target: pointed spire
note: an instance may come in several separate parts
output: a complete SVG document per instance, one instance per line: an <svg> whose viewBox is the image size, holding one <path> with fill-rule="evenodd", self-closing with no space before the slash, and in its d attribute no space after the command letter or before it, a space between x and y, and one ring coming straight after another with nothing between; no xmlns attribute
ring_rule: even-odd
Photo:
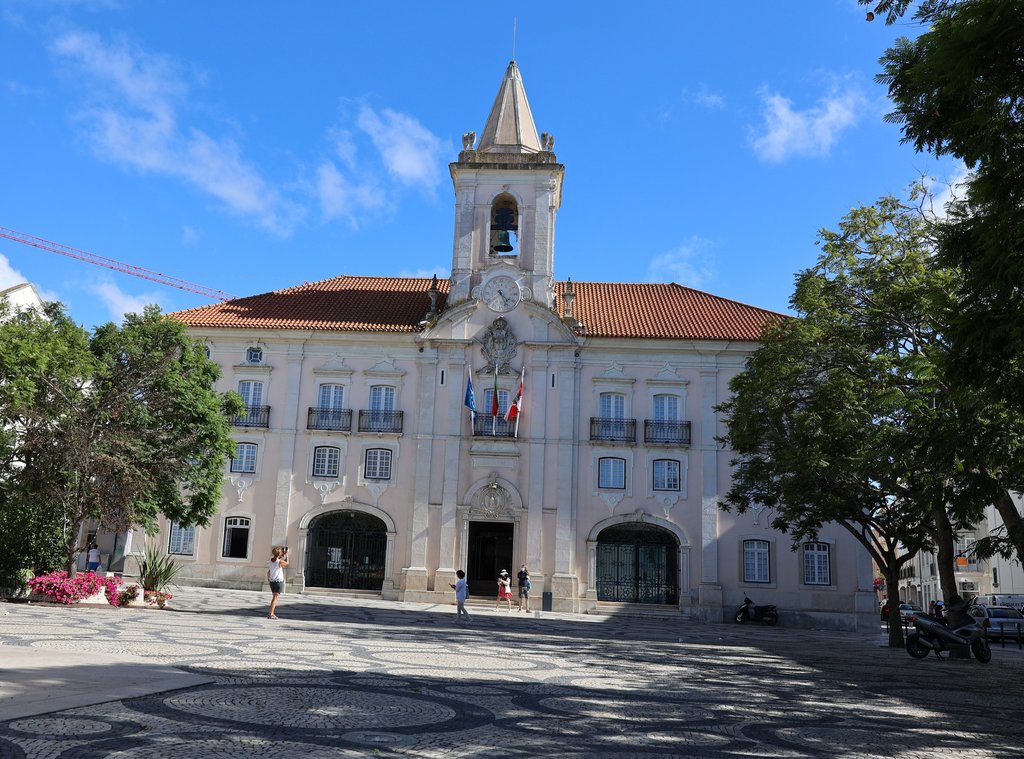
<svg viewBox="0 0 1024 759"><path fill-rule="evenodd" d="M537 153L542 150L526 94L521 75L515 61L513 59L509 64L481 136L477 151L484 153L517 153L522 154Z"/></svg>

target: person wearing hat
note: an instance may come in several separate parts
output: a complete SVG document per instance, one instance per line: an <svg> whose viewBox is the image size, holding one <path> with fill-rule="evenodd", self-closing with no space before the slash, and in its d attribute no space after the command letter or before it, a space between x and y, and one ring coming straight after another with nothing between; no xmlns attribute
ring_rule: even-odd
<svg viewBox="0 0 1024 759"><path fill-rule="evenodd" d="M509 574L506 569L502 569L497 579L498 591L498 596L496 602L495 610L499 610L498 609L502 600L506 601L508 607L507 611L511 613L512 605L512 594L510 588L511 583Z"/></svg>

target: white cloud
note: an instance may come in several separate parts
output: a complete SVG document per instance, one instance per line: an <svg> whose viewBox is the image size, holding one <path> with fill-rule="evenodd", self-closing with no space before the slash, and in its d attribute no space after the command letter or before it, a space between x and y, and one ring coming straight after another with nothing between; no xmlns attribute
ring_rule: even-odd
<svg viewBox="0 0 1024 759"><path fill-rule="evenodd" d="M725 98L720 94L712 92L703 83L700 88L692 97L693 101L698 105L711 110L719 110L725 107Z"/></svg>
<svg viewBox="0 0 1024 759"><path fill-rule="evenodd" d="M0 254L0 290L5 290L11 287L28 282L28 280L21 272L14 268L6 257Z"/></svg>
<svg viewBox="0 0 1024 759"><path fill-rule="evenodd" d="M358 126L368 135L379 152L388 172L404 185L417 185L432 191L441 181L442 152L447 148L444 142L412 117L389 109L384 109L379 113L364 105L361 109L357 121Z"/></svg>
<svg viewBox="0 0 1024 759"><path fill-rule="evenodd" d="M384 193L369 184L354 184L331 161L324 161L317 169L316 190L324 220L343 218L349 221L353 226L357 226L363 213L383 207L385 200Z"/></svg>
<svg viewBox="0 0 1024 759"><path fill-rule="evenodd" d="M52 291L42 289L39 285L30 281L26 276L14 267L6 256L0 253L0 290L4 290L25 283L33 284L40 298L44 301L56 301L60 300L58 294Z"/></svg>
<svg viewBox="0 0 1024 759"><path fill-rule="evenodd" d="M447 280L450 275L450 266L446 264L437 266L433 268L421 268L417 270L403 270L399 272L397 276L411 278L423 278L428 279L436 275L439 281Z"/></svg>
<svg viewBox="0 0 1024 759"><path fill-rule="evenodd" d="M760 93L762 101L764 121L759 130L751 136L751 143L760 160L772 163L779 163L793 156L820 157L828 155L841 132L857 123L862 113L868 106L868 100L860 90L851 86L844 89L835 89L815 105L804 110L794 110L792 101L764 87Z"/></svg>
<svg viewBox="0 0 1024 759"><path fill-rule="evenodd" d="M948 211L948 205L955 200L963 200L967 193L967 185L973 175L963 162L958 162L954 168L952 174L940 182L933 177L926 184L930 192L934 194L931 210L938 218L946 218Z"/></svg>
<svg viewBox="0 0 1024 759"><path fill-rule="evenodd" d="M107 310L113 322L120 324L127 313L142 313L146 305L154 304L161 305L161 295L155 292L132 295L123 291L115 284L109 281L87 285L88 289L100 298Z"/></svg>
<svg viewBox="0 0 1024 759"><path fill-rule="evenodd" d="M188 97L189 89L184 78L169 58L149 54L125 43L106 45L98 35L73 31L60 37L52 45L53 52L74 65L76 72L86 75L91 85L86 94L90 102L79 115L87 127L86 138L100 157L142 171L177 177L218 200L235 213L255 219L259 225L278 234L287 235L303 215L303 208L286 199L262 177L258 169L244 160L237 144L229 138L216 138L197 128L179 125L178 105Z"/></svg>
<svg viewBox="0 0 1024 759"><path fill-rule="evenodd" d="M703 288L713 277L712 258L710 254L711 245L710 241L695 236L673 249L654 257L649 263L646 282L672 282L694 288Z"/></svg>

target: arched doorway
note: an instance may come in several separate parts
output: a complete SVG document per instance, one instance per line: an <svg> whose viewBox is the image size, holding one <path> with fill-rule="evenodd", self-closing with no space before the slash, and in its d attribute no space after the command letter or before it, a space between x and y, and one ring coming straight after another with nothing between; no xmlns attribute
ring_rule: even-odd
<svg viewBox="0 0 1024 759"><path fill-rule="evenodd" d="M305 587L369 590L381 591L385 575L387 540L387 527L380 518L360 511L345 510L330 512L319 517L310 525L305 568Z"/></svg>
<svg viewBox="0 0 1024 759"><path fill-rule="evenodd" d="M597 536L596 565L596 588L598 601L678 605L679 600L678 567L679 543L675 535L661 527L647 523L623 523L604 528Z"/></svg>

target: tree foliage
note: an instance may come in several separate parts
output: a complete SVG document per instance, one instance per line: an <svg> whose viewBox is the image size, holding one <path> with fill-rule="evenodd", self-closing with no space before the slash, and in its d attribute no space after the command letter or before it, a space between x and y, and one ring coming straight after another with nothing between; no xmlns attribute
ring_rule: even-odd
<svg viewBox="0 0 1024 759"><path fill-rule="evenodd" d="M947 371L958 391L960 407L974 406L978 413L965 415L975 424L964 433L978 444L964 455L973 498L987 488L1005 526L1005 533L982 544L980 553L1024 556L1024 519L1006 489L1020 492L1019 418L1024 408L1024 1L1013 0L859 0L894 23L914 7L913 18L930 27L915 40L901 39L883 57L879 81L886 85L896 108L887 118L900 125L905 139L918 149L958 157L972 170L963 199L950 206L948 219L937 227L937 255L941 262L962 272L946 329L950 347Z"/></svg>
<svg viewBox="0 0 1024 759"><path fill-rule="evenodd" d="M850 212L835 231L821 230L822 253L816 266L799 274L791 304L800 316L770 329L745 371L732 380L732 398L719 407L728 420L724 441L737 453L735 479L725 503L742 511L758 503L773 509L772 526L789 533L795 542L814 537L824 523L834 521L848 530L867 548L895 592L900 568L920 550L953 540L951 527L980 515L981 506L968 507L965 497L950 526L945 506L953 494L951 473L957 471L956 411L940 368L945 345L942 324L949 292L956 288L956 271L933 266L929 226L921 214L891 197ZM903 631L893 624L890 643L900 645ZM941 532L936 517L947 522Z"/></svg>
<svg viewBox="0 0 1024 759"><path fill-rule="evenodd" d="M48 304L45 315L23 314L0 323L0 426L4 430L0 460L4 501L1 516L5 546L17 546L7 561L49 570L60 560L71 566L77 553L80 527L91 518L115 532L139 526L152 530L160 514L183 525L206 524L218 507L225 459L234 453L228 415L240 412L241 403L236 394L219 394L212 389L220 370L188 336L183 324L160 314L156 306L126 317L121 327L107 323L90 334L70 320L59 305Z"/></svg>
<svg viewBox="0 0 1024 759"><path fill-rule="evenodd" d="M879 81L885 85L896 109L886 118L900 125L905 139L919 150L961 158L972 171L963 200L953 206L947 223L941 225L938 252L945 265L960 267L964 278L957 300L959 317L949 324L956 371L962 380L1008 399L1021 399L1024 386L1024 213L1024 2L1020 0L933 0L919 3L914 17L930 26L916 39L901 38L883 57ZM892 21L908 11L909 0L878 3Z"/></svg>

